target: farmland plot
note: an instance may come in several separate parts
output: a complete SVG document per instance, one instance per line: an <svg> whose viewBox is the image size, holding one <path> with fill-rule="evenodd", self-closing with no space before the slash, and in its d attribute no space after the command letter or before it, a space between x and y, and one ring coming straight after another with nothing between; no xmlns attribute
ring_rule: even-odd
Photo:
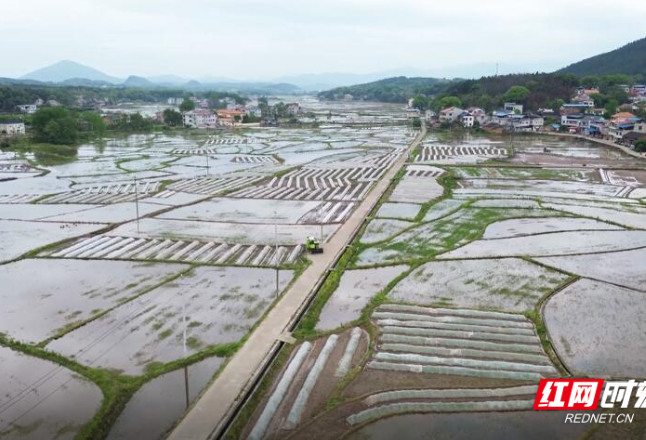
<svg viewBox="0 0 646 440"><path fill-rule="evenodd" d="M507 238L528 235L565 231L596 230L620 230L624 228L607 223L591 219L583 218L528 218L514 219L497 222L487 227L482 239L492 239Z"/></svg>
<svg viewBox="0 0 646 440"><path fill-rule="evenodd" d="M133 396L109 433L108 440L129 440L135 438L139 440L159 440L173 424L187 410L185 397L188 390L188 402L194 402L200 393L222 364L225 359L217 357L210 357L186 368L188 384L185 380L185 369L176 370L154 379L147 383Z"/></svg>
<svg viewBox="0 0 646 440"><path fill-rule="evenodd" d="M365 265L410 260L425 257L431 257L443 252L456 248L480 237L487 225L496 221L511 218L554 216L553 212L545 210L502 209L484 208L464 208L459 211L430 223L426 223L406 231L387 242L367 248L360 253L357 260L357 265ZM470 255L458 253L462 257L470 257ZM454 253L449 254L452 258Z"/></svg>
<svg viewBox="0 0 646 440"><path fill-rule="evenodd" d="M276 296L275 271L270 269L232 268L212 268L202 267L194 269L179 279L161 286L135 300L121 306L86 325L47 345L49 349L78 359L81 363L119 370L131 374L142 374L148 365L169 362L183 357L183 337L185 324L187 337L186 344L189 355L209 347L239 341L262 316ZM278 290L282 290L292 278L293 272L281 270Z"/></svg>
<svg viewBox="0 0 646 440"><path fill-rule="evenodd" d="M347 271L343 274L338 287L327 302L319 318L317 329L322 330L330 330L359 318L361 310L367 305L371 298L381 291L385 286L399 275L407 270L408 266L400 265L374 269L364 269Z"/></svg>
<svg viewBox="0 0 646 440"><path fill-rule="evenodd" d="M646 247L638 249L618 252L598 253L574 256L538 258L535 260L544 264L582 276L631 288L637 290L646 291L646 275L642 263L646 257Z"/></svg>
<svg viewBox="0 0 646 440"><path fill-rule="evenodd" d="M643 354L646 350L646 343L643 336L646 329L643 317L646 312L645 293L591 280L580 280L549 299L544 309L544 319L552 341L559 356L573 374L594 377L630 378L646 376L646 367L643 362Z"/></svg>
<svg viewBox="0 0 646 440"><path fill-rule="evenodd" d="M569 278L565 275L542 267L523 260L514 258L501 260L463 260L459 261L431 262L422 265L397 284L389 294L390 299L400 302L424 305L440 305L452 307L488 309L517 312L533 309L542 296L552 291Z"/></svg>
<svg viewBox="0 0 646 440"><path fill-rule="evenodd" d="M646 246L646 231L602 230L604 231L568 231L516 237L484 240L478 240L460 248L442 255L440 258L473 258L494 257L572 255L633 249Z"/></svg>
<svg viewBox="0 0 646 440"><path fill-rule="evenodd" d="M96 385L72 372L51 362L28 356L0 346L0 382L3 388L0 397L0 438L11 440L32 440L51 439L72 440L83 425L88 422L101 405L102 397L101 391Z"/></svg>
<svg viewBox="0 0 646 440"><path fill-rule="evenodd" d="M20 340L37 343L51 337L124 302L161 283L167 278L186 270L186 266L171 264L154 264L123 262L102 262L96 261L28 259L0 266L0 284L6 287L0 293L3 306L0 312L0 331Z"/></svg>

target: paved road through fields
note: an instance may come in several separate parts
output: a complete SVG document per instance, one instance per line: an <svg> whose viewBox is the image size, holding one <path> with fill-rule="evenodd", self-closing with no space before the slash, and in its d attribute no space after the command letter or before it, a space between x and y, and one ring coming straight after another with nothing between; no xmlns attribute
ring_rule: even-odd
<svg viewBox="0 0 646 440"><path fill-rule="evenodd" d="M295 315L304 305L322 277L335 261L337 257L352 240L360 226L389 186L396 173L403 167L408 157L425 136L426 130L423 126L422 129L406 151L381 178L347 220L324 246L325 253L309 256L312 263L284 294L263 320L255 329L244 344L234 355L219 375L169 436L169 440L204 440L217 438L224 423L230 416L257 373L269 357L278 339L284 334Z"/></svg>

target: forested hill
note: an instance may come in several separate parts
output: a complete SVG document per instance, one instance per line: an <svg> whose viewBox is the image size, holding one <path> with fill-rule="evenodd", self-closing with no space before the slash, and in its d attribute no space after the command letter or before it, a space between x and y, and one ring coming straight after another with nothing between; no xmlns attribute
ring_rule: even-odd
<svg viewBox="0 0 646 440"><path fill-rule="evenodd" d="M409 99L417 95L434 95L441 92L445 87L452 83L452 81L443 79L433 78L410 78L402 76L384 79L378 81L345 87L339 87L320 93L319 97L326 99L340 99L347 95L352 95L353 99L358 100L389 102L405 102Z"/></svg>
<svg viewBox="0 0 646 440"><path fill-rule="evenodd" d="M636 75L642 75L646 76L646 37L628 44L618 49L586 59L570 65L558 71L558 73L570 73L578 76L593 75L621 74Z"/></svg>
<svg viewBox="0 0 646 440"><path fill-rule="evenodd" d="M579 82L575 76L571 75L538 73L534 74L514 74L499 76L485 77L475 80L466 80L451 85L444 90L442 94L448 96L455 96L459 98L464 106L475 106L490 110L499 106L505 101L517 101L523 103L528 110L535 110L542 107L554 107L554 101L561 99L567 101L572 95Z"/></svg>

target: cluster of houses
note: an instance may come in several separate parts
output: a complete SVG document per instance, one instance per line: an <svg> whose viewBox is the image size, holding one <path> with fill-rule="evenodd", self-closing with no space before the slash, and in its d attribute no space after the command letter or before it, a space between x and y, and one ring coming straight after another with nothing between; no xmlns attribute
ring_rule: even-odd
<svg viewBox="0 0 646 440"><path fill-rule="evenodd" d="M56 107L61 106L61 103L53 99L45 101L39 98L33 103L20 105L16 106L16 110L24 114L32 114L36 113L39 108L43 106Z"/></svg>
<svg viewBox="0 0 646 440"><path fill-rule="evenodd" d="M573 98L558 109L558 115L553 109L540 109L535 113L523 113L523 105L511 102L505 103L503 107L488 114L481 108L475 107L464 109L455 106L443 109L437 113L427 109L424 115L428 123L451 124L459 124L466 128L477 126L492 130L523 132L534 132L546 128L555 131L561 131L604 139L633 147L638 139L646 139L646 123L632 112L638 109L646 100L646 85L621 86L630 97L631 103L622 105L617 113L608 119L604 117L605 109L595 106L594 95L601 93L597 88L579 88ZM407 115L409 119L422 117L421 112L412 106L411 99L407 108ZM546 118L555 118L560 120L544 128Z"/></svg>
<svg viewBox="0 0 646 440"><path fill-rule="evenodd" d="M225 97L217 105L226 107L214 110L210 109L211 104L209 100L193 97L189 99L196 105L193 110L182 112L182 122L185 127L202 129L234 127L241 124L245 116L256 119L262 116L261 108L256 100L245 106L238 104L231 98ZM25 125L23 121L11 119L0 123L0 135L4 137L25 134ZM40 99L34 103L17 106L17 110L26 114L34 114L42 105L59 106L59 102L51 101L46 102ZM285 104L286 113L290 116L299 116L303 111L299 103L294 102ZM106 123L110 124L113 118L120 118L121 112L115 112L101 114ZM184 101L184 97L172 97L167 99L167 105L179 106ZM158 122L164 123L163 112L159 111L154 116Z"/></svg>
<svg viewBox="0 0 646 440"><path fill-rule="evenodd" d="M494 110L489 116L483 109L476 107L471 107L464 109L455 106L446 108L436 113L431 110L426 110L424 117L429 123L450 124L459 124L466 128L479 127L485 127L492 130L499 129L506 131L537 131L543 128L545 118L541 115L530 113L523 113L523 105L512 102L504 103L503 108ZM409 118L421 117L419 110L408 107L407 114Z"/></svg>
<svg viewBox="0 0 646 440"><path fill-rule="evenodd" d="M237 104L229 98L226 98L226 108L211 111L208 107L208 102L204 105L205 100L199 100L195 98L190 98L195 100L196 106L195 110L187 111L182 113L183 123L184 127L203 129L223 127L222 128L234 127L242 123L244 117L247 116L255 118L259 118L263 115L257 101L245 106ZM289 103L285 105L288 116L296 116L302 113L302 109L299 103Z"/></svg>
<svg viewBox="0 0 646 440"><path fill-rule="evenodd" d="M564 104L559 110L560 124L552 124L551 129L556 130L564 129L571 133L584 135L608 140L628 146L632 148L638 139L646 139L646 126L641 118L632 113L640 102L646 101L646 86L642 85L633 86L620 86L630 95L632 103L626 104L620 107L620 111L607 119L603 115L606 110L596 107L592 96L599 93L599 89L578 89L575 97L568 103Z"/></svg>

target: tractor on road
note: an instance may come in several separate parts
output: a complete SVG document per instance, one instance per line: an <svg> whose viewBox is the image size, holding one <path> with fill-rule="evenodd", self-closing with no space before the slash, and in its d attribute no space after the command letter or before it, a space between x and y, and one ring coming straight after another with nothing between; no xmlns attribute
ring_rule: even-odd
<svg viewBox="0 0 646 440"><path fill-rule="evenodd" d="M308 236L305 241L305 245L310 254L316 254L323 253L323 249L320 245L319 241L315 238L311 236Z"/></svg>

